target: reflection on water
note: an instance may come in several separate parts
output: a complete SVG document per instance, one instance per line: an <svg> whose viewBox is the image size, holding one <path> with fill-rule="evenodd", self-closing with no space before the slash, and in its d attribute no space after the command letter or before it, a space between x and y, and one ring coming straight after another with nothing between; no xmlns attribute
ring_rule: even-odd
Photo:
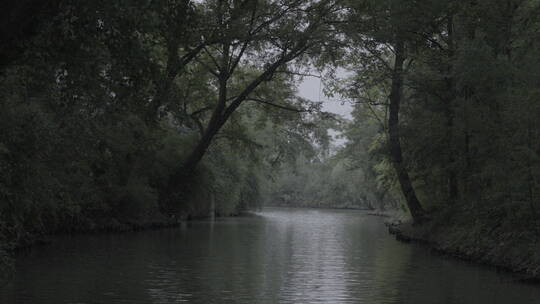
<svg viewBox="0 0 540 304"><path fill-rule="evenodd" d="M0 303L194 303L416 303L476 303L537 303L540 298L540 287L516 283L511 276L497 273L490 269L432 255L424 248L397 242L387 234L381 220L356 211L341 211L306 209L269 209L254 217L220 219L216 222L193 222L177 229L125 234L69 237L59 238L51 246L35 248L18 258L17 273L12 283L0 291Z"/></svg>

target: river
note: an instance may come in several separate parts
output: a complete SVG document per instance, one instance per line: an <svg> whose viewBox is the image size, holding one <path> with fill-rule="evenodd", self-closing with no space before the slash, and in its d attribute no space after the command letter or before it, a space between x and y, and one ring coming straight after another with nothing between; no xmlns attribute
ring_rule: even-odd
<svg viewBox="0 0 540 304"><path fill-rule="evenodd" d="M489 268L431 254L425 247L400 243L388 234L381 218L370 216L360 211L270 208L251 217L221 218L214 222L202 221L189 222L179 228L133 233L55 237L51 245L36 247L18 256L15 275L12 282L0 289L0 303L60 304L65 303L274 303L402 303L421 304L454 303L459 304L540 303L540 287L519 283L509 274L499 273Z"/></svg>

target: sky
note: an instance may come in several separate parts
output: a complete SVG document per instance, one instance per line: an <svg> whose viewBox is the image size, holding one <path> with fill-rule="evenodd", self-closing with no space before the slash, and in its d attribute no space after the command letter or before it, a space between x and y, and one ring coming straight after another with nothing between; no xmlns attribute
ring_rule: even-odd
<svg viewBox="0 0 540 304"><path fill-rule="evenodd" d="M333 97L331 100L323 94L324 89L324 85L320 78L314 77L308 76L310 77L305 77L301 84L298 87L298 93L301 97L309 99L313 101L323 101L323 111L339 114L348 119L352 118L351 114L352 108L351 103L343 103L337 98ZM347 140L338 137L340 133L333 130L330 130L330 134L333 138L333 146L342 146Z"/></svg>
<svg viewBox="0 0 540 304"><path fill-rule="evenodd" d="M330 99L325 96L323 92L324 86L320 78L314 77L309 76L304 78L303 82L299 85L298 90L301 97L309 99L313 101L323 101L323 110L329 112L339 114L349 119L351 118L352 105L348 103L341 104L341 102L335 98Z"/></svg>

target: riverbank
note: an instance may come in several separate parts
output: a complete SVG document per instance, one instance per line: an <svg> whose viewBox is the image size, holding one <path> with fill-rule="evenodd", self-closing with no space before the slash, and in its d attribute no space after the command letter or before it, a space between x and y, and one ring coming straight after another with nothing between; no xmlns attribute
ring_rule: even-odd
<svg viewBox="0 0 540 304"><path fill-rule="evenodd" d="M26 233L15 238L9 239L4 238L0 243L0 287L9 280L13 271L14 264L17 254L34 246L47 245L53 242L52 238L56 236L67 235L101 234L128 233L140 231L172 228L181 226L184 223L194 220L210 218L209 210L205 210L187 213L186 212L173 216L168 216L158 213L137 218L122 218L106 217L87 219L83 222L77 225L62 227L55 231ZM234 216L243 215L244 211L237 211L228 215L216 214L215 217Z"/></svg>
<svg viewBox="0 0 540 304"><path fill-rule="evenodd" d="M195 213L185 213L180 215L170 216L166 216L160 213L150 217L135 219L127 219L105 218L89 221L83 225L63 228L53 232L34 234L28 234L23 238L21 238L16 241L12 240L10 245L6 247L5 252L16 252L35 245L47 244L51 242L49 238L60 235L77 235L90 234L113 233L124 233L148 230L172 228L177 227L189 221L211 218L209 211ZM216 213L215 217L233 217L248 214L246 211L238 211L225 215Z"/></svg>
<svg viewBox="0 0 540 304"><path fill-rule="evenodd" d="M150 303L163 300L203 303L213 303L217 298L223 302L246 303L324 303L346 302L411 304L418 303L479 304L536 303L540 296L540 289L533 285L520 284L508 276L501 276L490 269L431 254L418 246L398 244L388 233L380 218L354 211L266 208L252 217L233 217L213 222L206 220L186 224L179 228L131 233L74 236L54 238L52 245L35 248L18 256L17 271L10 284L0 289L0 304L38 303Z"/></svg>
<svg viewBox="0 0 540 304"><path fill-rule="evenodd" d="M48 232L32 232L18 233L8 238L4 237L0 243L0 287L4 283L9 280L14 266L14 261L18 253L31 247L41 245L45 245L51 243L51 237L58 235L79 234L117 233L156 229L169 228L178 226L189 217L175 218L177 217L168 217L160 214L154 216L136 219L124 219L120 220L112 217L106 217L91 219L87 219L83 223L79 223L78 225L62 227L57 230Z"/></svg>
<svg viewBox="0 0 540 304"><path fill-rule="evenodd" d="M537 232L528 230L523 226L516 226L510 220L502 221L496 223L476 218L472 218L470 214L460 217L456 214L451 214L440 212L433 215L430 221L421 225L412 225L411 222L389 221L387 225L390 233L395 235L396 239L405 242L413 242L422 244L429 247L439 254L450 256L478 264L488 265L498 269L516 274L525 282L540 283L540 237Z"/></svg>

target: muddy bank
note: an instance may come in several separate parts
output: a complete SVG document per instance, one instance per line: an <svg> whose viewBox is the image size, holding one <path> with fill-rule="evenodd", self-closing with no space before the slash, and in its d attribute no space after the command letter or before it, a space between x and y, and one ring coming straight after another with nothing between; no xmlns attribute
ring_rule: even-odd
<svg viewBox="0 0 540 304"><path fill-rule="evenodd" d="M467 224L461 223L449 224L436 219L422 225L413 225L409 222L403 222L392 220L387 221L389 233L394 234L397 240L405 242L415 242L431 248L435 253L450 256L478 264L494 267L499 270L516 274L521 281L533 283L540 283L540 237L536 232L513 229L506 229L504 224L492 226L475 222Z"/></svg>

